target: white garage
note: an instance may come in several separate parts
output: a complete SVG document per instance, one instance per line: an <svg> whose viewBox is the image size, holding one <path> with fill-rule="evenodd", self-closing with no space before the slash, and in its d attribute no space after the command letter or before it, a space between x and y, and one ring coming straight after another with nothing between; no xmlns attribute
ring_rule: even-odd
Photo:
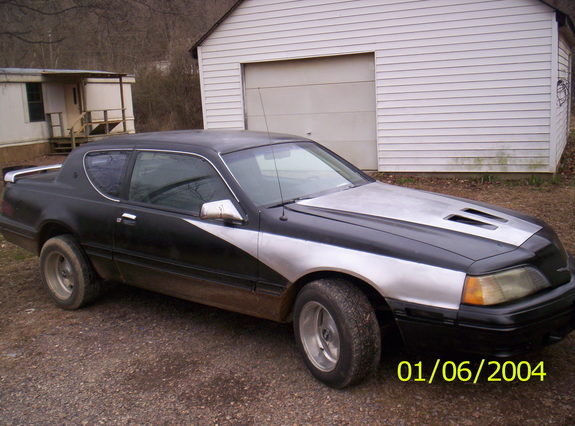
<svg viewBox="0 0 575 426"><path fill-rule="evenodd" d="M318 140L361 168L390 172L486 172L555 173L566 143L569 127L571 64L574 28L568 16L541 0L240 0L193 46L192 52L199 60L204 128L252 129L291 133Z"/></svg>

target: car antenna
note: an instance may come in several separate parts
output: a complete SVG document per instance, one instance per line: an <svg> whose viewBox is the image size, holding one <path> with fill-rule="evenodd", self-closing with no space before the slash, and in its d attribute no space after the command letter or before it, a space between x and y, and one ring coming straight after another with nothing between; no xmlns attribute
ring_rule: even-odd
<svg viewBox="0 0 575 426"><path fill-rule="evenodd" d="M279 172L276 159L275 152L273 145L271 142L271 137L264 105L263 100L261 93L260 87L258 87L258 92L262 109L265 124L268 137L268 141L272 151L272 156L273 158L280 195L282 210L282 215L280 216L280 220L287 221L287 217L285 215L285 207L283 194L280 177L279 176Z"/></svg>

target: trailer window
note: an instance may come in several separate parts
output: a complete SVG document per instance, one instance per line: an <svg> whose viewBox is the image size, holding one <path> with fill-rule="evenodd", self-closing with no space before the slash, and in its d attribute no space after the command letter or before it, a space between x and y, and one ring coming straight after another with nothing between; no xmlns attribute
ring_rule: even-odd
<svg viewBox="0 0 575 426"><path fill-rule="evenodd" d="M26 87L27 99L29 118L30 122L37 122L46 120L44 111L42 91L42 87L41 83L26 83Z"/></svg>

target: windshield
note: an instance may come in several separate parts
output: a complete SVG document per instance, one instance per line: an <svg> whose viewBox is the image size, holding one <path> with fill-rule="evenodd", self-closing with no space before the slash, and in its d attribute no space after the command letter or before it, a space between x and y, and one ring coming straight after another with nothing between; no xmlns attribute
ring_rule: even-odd
<svg viewBox="0 0 575 426"><path fill-rule="evenodd" d="M307 142L298 142L263 146L234 152L223 155L224 160L232 173L245 192L257 206L272 206L351 187L369 182L359 171L348 166L318 145Z"/></svg>

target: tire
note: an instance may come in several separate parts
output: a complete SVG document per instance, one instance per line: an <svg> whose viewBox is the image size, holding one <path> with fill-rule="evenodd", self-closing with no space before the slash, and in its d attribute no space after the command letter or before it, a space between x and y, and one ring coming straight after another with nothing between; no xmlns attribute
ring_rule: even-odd
<svg viewBox="0 0 575 426"><path fill-rule="evenodd" d="M43 245L40 256L40 273L45 288L53 301L58 307L69 310L81 308L95 299L100 292L101 284L88 259L74 238L69 235L62 235L50 239Z"/></svg>
<svg viewBox="0 0 575 426"><path fill-rule="evenodd" d="M379 325L373 308L364 293L352 284L342 279L321 279L307 284L298 294L294 307L294 328L297 344L311 373L320 381L334 388L342 388L359 383L378 367L381 350L381 338Z"/></svg>

